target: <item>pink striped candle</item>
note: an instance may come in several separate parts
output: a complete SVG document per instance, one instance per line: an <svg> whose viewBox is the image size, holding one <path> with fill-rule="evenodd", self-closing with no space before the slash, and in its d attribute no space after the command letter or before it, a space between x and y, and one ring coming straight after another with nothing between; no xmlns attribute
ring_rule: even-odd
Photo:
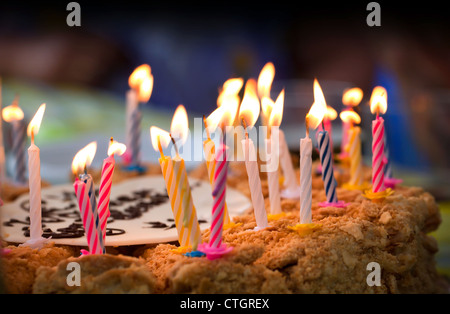
<svg viewBox="0 0 450 314"><path fill-rule="evenodd" d="M372 137L373 135L372 144L372 192L376 193L385 191L384 178L384 164L383 160L384 154L384 119L378 116L372 123Z"/></svg>
<svg viewBox="0 0 450 314"><path fill-rule="evenodd" d="M89 254L103 254L103 248L100 242L101 235L99 235L96 228L95 221L91 207L91 203L88 194L88 190L85 183L77 178L74 184L74 188L78 202L79 207L81 214L82 219L90 252Z"/></svg>

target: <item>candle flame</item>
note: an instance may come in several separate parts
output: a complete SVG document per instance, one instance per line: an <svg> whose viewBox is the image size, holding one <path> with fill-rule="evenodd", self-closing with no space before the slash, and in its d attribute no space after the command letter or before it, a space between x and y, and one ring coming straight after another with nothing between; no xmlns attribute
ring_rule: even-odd
<svg viewBox="0 0 450 314"><path fill-rule="evenodd" d="M72 171L75 175L80 172L84 171L85 167L89 166L94 158L96 153L97 147L97 141L96 143L95 141L90 143L80 150L76 154L73 159L72 166Z"/></svg>
<svg viewBox="0 0 450 314"><path fill-rule="evenodd" d="M261 113L265 120L267 121L270 117L272 111L275 104L275 102L271 99L267 97L263 97L261 100Z"/></svg>
<svg viewBox="0 0 450 314"><path fill-rule="evenodd" d="M335 120L337 117L337 113L335 109L330 106L327 106L327 110L324 118L328 119L330 121Z"/></svg>
<svg viewBox="0 0 450 314"><path fill-rule="evenodd" d="M269 127L274 126L280 126L282 120L284 107L284 103L285 93L284 88L280 93L275 102L273 107L268 121L268 125Z"/></svg>
<svg viewBox="0 0 450 314"><path fill-rule="evenodd" d="M355 111L351 110L345 110L341 112L339 116L340 116L341 120L346 123L351 123L358 124L361 122L361 118L360 117Z"/></svg>
<svg viewBox="0 0 450 314"><path fill-rule="evenodd" d="M217 99L217 106L219 106L220 107L223 103L225 98L232 96L233 97L237 98L239 102L239 98L238 94L242 88L244 81L242 78L231 78L226 81L223 85L223 87Z"/></svg>
<svg viewBox="0 0 450 314"><path fill-rule="evenodd" d="M186 141L188 136L188 116L185 108L183 105L179 105L174 113L170 129L170 135L175 139L176 139L180 140L181 144L179 145L183 145Z"/></svg>
<svg viewBox="0 0 450 314"><path fill-rule="evenodd" d="M244 120L247 127L252 126L255 124L259 116L260 110L260 105L256 90L256 81L253 79L249 79L246 84L243 98L242 102L240 106L239 115L239 119Z"/></svg>
<svg viewBox="0 0 450 314"><path fill-rule="evenodd" d="M108 152L107 151L108 156L111 156L113 154L121 156L126 150L127 149L125 144L117 142L118 141L111 141L109 145Z"/></svg>
<svg viewBox="0 0 450 314"><path fill-rule="evenodd" d="M39 107L34 116L30 122L27 129L27 135L30 136L38 134L42 120L45 111L46 105L45 103Z"/></svg>
<svg viewBox="0 0 450 314"><path fill-rule="evenodd" d="M316 78L314 81L314 102L309 111L307 115L308 125L309 128L316 129L322 121L325 115L327 110L327 106L325 100L322 90Z"/></svg>
<svg viewBox="0 0 450 314"><path fill-rule="evenodd" d="M350 106L354 107L359 105L363 97L363 91L359 88L355 87L355 88L348 89L344 91L342 99L342 103L346 106Z"/></svg>
<svg viewBox="0 0 450 314"><path fill-rule="evenodd" d="M2 113L3 120L7 122L18 121L23 119L24 117L24 113L20 107L18 105L18 101L16 97L13 102L10 106L3 108Z"/></svg>
<svg viewBox="0 0 450 314"><path fill-rule="evenodd" d="M275 74L275 68L272 62L267 62L264 66L259 75L257 85L257 91L260 98L261 98L265 97L270 98L270 94L271 86L273 82Z"/></svg>
<svg viewBox="0 0 450 314"><path fill-rule="evenodd" d="M373 114L377 113L382 114L384 114L387 110L387 92L385 88L380 86L377 86L373 89L372 94L370 100L370 109Z"/></svg>
<svg viewBox="0 0 450 314"><path fill-rule="evenodd" d="M150 66L147 64L143 64L135 69L132 73L129 78L129 86L137 91L138 97L139 102L146 102L150 99L153 87L153 81L154 81Z"/></svg>
<svg viewBox="0 0 450 314"><path fill-rule="evenodd" d="M150 132L151 142L153 147L155 151L159 151L159 146L160 144L162 148L166 148L168 147L171 140L170 135L167 131L161 129L155 126L151 126L153 127L150 127Z"/></svg>
<svg viewBox="0 0 450 314"><path fill-rule="evenodd" d="M237 112L239 105L239 97L235 95L230 95L223 99L223 104L212 112L206 119L208 128L216 129L219 126L223 128L227 126L233 125Z"/></svg>

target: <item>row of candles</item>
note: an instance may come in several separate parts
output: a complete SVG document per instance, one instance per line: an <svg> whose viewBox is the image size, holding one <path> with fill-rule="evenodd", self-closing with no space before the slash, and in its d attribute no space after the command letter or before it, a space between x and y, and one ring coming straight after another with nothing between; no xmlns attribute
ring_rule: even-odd
<svg viewBox="0 0 450 314"><path fill-rule="evenodd" d="M278 167L267 172L271 217L282 214L281 198L300 198L299 224L291 229L300 230L312 227L312 152L313 148L310 131L318 128L317 137L321 172L327 201L318 205L323 206L346 207L347 203L338 200L336 191L337 185L334 175L334 158L349 160L350 181L344 186L349 189L365 190L365 197L376 200L389 196L398 180L385 176L386 155L384 143L384 120L379 116L387 111L387 96L385 88L377 87L373 90L370 102L371 112L376 115L372 128L373 141L372 150L372 189L368 189L368 185L363 178L360 133L360 117L352 108L359 105L363 96L360 88L353 88L343 93L343 104L347 107L340 114L343 124L343 136L341 154L333 157L331 137L331 121L337 117L336 111L327 105L321 87L316 79L313 84L314 102L305 118L306 136L300 140L300 186L297 180L283 131L279 127L282 121L285 93L283 89L274 102L269 93L276 72L273 64L269 62L264 66L257 80L250 79L246 82L242 99L239 95L245 81L238 77L225 82L217 100L218 106L208 117L203 118L208 139L202 142L213 199L210 239L208 243L201 243L201 233L191 193L184 161L177 149L186 142L189 128L187 110L181 105L175 110L169 132L154 126L149 129L153 148L160 153L159 161L170 201L182 251L198 252L213 260L233 249L222 242L223 227L233 227L226 204L226 185L228 169L226 138L226 128L240 124L244 127L245 135L241 142L251 195L257 231L269 227L269 220L265 207L255 146L247 131L254 126L260 116L262 125L268 127L266 146L279 145L281 171L284 179L284 188L280 189ZM140 158L140 130L141 112L140 105L149 100L153 89L153 77L149 65L142 65L133 72L129 80L130 89L126 96L126 130L127 146L112 140L102 167L98 203L95 196L94 182L87 170L96 152L96 143L91 143L77 153L72 164L72 169L76 177L74 185L89 248L84 254L105 254L106 221L109 215L109 200L115 163L114 156L123 154L127 149L126 169L143 171ZM29 124L27 131L32 143L28 150L30 201L30 240L24 244L40 248L46 240L42 236L40 190L41 186L39 148L34 144L34 137L38 131L46 107L43 103ZM14 125L14 136L21 137L18 126L24 118L16 97L13 104L2 110L3 119ZM219 128L222 136L217 150L209 134ZM172 142L176 153L174 157L164 155L164 151ZM13 150L16 161L16 171L23 168L17 166L23 156ZM22 174L15 174L16 183L22 181Z"/></svg>

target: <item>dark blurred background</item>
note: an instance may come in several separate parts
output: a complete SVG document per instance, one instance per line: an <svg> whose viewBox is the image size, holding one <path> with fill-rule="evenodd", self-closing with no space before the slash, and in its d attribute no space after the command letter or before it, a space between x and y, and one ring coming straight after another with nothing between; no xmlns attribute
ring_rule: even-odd
<svg viewBox="0 0 450 314"><path fill-rule="evenodd" d="M115 95L122 101L128 88L127 79L134 68L143 63L150 64L155 80L152 96L148 106L172 113L177 104L183 103L192 113L207 114L215 108L219 87L230 77L256 78L265 63L271 60L277 69L273 88L274 98L284 86L288 95L283 128L303 122L304 112L312 103L312 80L316 77L322 82L327 101L339 111L342 105L340 101L343 88L357 86L362 88L365 94L360 110L366 129L373 116L368 111L367 103L373 86L382 85L388 90L389 109L385 117L392 159L399 169L413 170L431 176L432 186L438 197L449 197L450 160L447 155L450 147L450 21L442 2L377 1L381 7L381 27L369 27L366 23L368 1L270 1L221 1L217 2L175 1L77 1L81 7L81 27L68 27L66 23L68 1L2 1L0 5L0 74L5 80L15 79L52 86L75 85L84 88L106 91ZM302 134L290 133L290 142L294 150L298 148L298 140ZM333 123L339 127L339 120Z"/></svg>

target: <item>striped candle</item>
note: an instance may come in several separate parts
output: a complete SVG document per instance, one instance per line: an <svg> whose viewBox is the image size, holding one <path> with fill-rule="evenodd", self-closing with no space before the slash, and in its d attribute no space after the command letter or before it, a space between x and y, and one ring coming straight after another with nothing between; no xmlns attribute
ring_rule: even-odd
<svg viewBox="0 0 450 314"><path fill-rule="evenodd" d="M205 155L206 164L207 168L208 176L211 186L214 190L214 182L216 162L215 155L215 145L213 141L209 138L203 142L203 148ZM224 224L227 224L231 222L226 202L225 200L224 209Z"/></svg>
<svg viewBox="0 0 450 314"><path fill-rule="evenodd" d="M363 174L363 168L361 150L361 142L360 135L361 131L360 127L352 127L348 133L348 138L349 140L346 149L349 155L350 161L350 177L349 184L353 186L362 186L364 181Z"/></svg>
<svg viewBox="0 0 450 314"><path fill-rule="evenodd" d="M384 180L384 164L383 160L384 156L384 121L382 117L377 117L372 123L372 192L376 193L385 191Z"/></svg>
<svg viewBox="0 0 450 314"><path fill-rule="evenodd" d="M27 181L26 177L25 148L26 130L26 126L23 120L17 120L13 122L13 133L12 154L14 157L14 169L13 178L15 183L21 184L25 184Z"/></svg>
<svg viewBox="0 0 450 314"><path fill-rule="evenodd" d="M322 131L318 133L318 140L322 170L322 179L323 179L327 202L332 203L337 203L337 196L336 191L337 183L334 177L333 164L331 153L330 140L329 135L327 131Z"/></svg>
<svg viewBox="0 0 450 314"><path fill-rule="evenodd" d="M311 211L312 201L312 140L307 136L301 139L300 144L300 189L301 193L300 198L300 224L312 223L312 215Z"/></svg>
<svg viewBox="0 0 450 314"><path fill-rule="evenodd" d="M98 213L100 224L101 232L102 230L103 243L105 243L106 231L107 220L110 215L109 207L112 181L115 165L115 160L113 155L112 155L104 159L101 174L101 178L99 190Z"/></svg>
<svg viewBox="0 0 450 314"><path fill-rule="evenodd" d="M225 201L226 189L227 172L228 170L226 153L227 155L227 148L223 143L219 149L215 157L216 167L214 173L214 178L213 203L212 215L211 232L209 243L210 247L216 248L220 248L222 241L222 236L224 220L225 208L226 204Z"/></svg>
<svg viewBox="0 0 450 314"><path fill-rule="evenodd" d="M194 205L191 196L187 198L189 202L188 204L183 204L183 200L185 199L185 193L191 194L190 186L189 185L184 160L178 156L172 159L170 156L162 156L159 159L168 194L170 200L176 227L178 234L180 246L187 247L191 246L195 250L201 241L201 233ZM184 217L188 217L187 226L183 223ZM183 183L186 187L184 192L183 190ZM189 213L186 215L185 210Z"/></svg>
<svg viewBox="0 0 450 314"><path fill-rule="evenodd" d="M104 252L104 248L102 247L101 242L102 237L98 234L92 209L90 200L88 194L88 189L86 183L80 180L76 179L74 184L74 188L78 202L79 207L81 214L82 219L90 252L90 254L101 254Z"/></svg>

